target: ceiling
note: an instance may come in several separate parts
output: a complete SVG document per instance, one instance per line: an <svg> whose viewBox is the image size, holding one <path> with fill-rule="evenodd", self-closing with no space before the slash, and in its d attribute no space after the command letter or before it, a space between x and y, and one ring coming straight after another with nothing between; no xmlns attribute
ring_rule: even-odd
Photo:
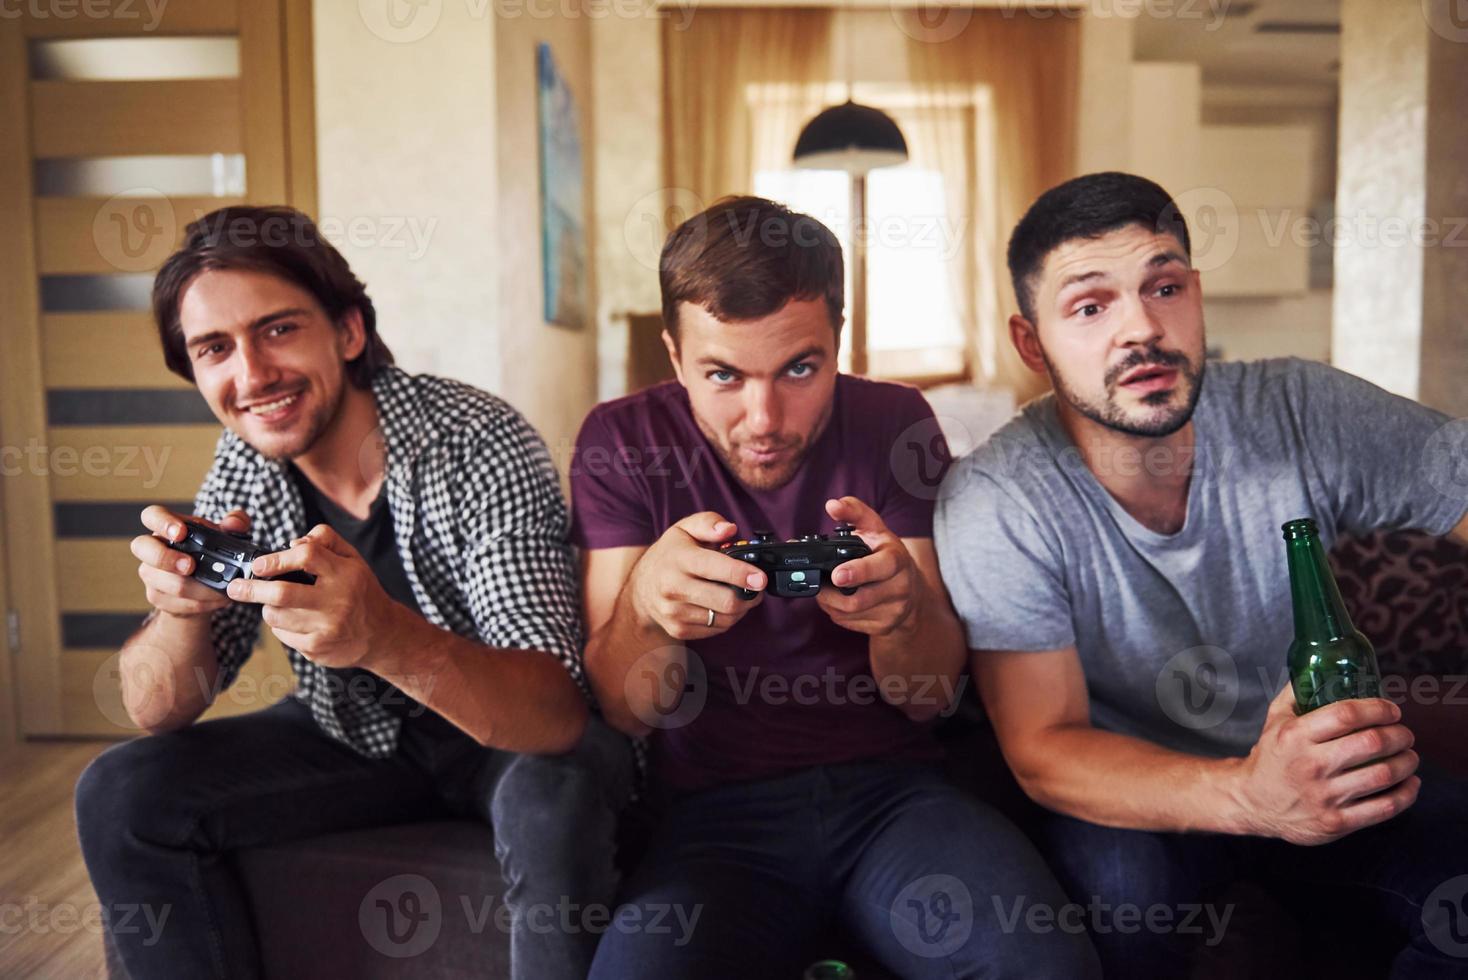
<svg viewBox="0 0 1468 980"><path fill-rule="evenodd" d="M1338 79L1340 0L1145 0L1136 22L1135 56L1138 61L1186 61L1201 64L1206 83L1226 85L1264 84L1317 86L1334 90Z"/></svg>

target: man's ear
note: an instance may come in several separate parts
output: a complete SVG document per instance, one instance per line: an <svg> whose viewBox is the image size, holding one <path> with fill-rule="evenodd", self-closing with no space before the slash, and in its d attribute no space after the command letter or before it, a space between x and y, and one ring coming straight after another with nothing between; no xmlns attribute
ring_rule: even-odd
<svg viewBox="0 0 1468 980"><path fill-rule="evenodd" d="M361 355L366 345L366 332L360 308L354 306L349 309L338 319L337 323L344 361L350 361Z"/></svg>
<svg viewBox="0 0 1468 980"><path fill-rule="evenodd" d="M677 343L668 330L664 329L661 333L661 337L667 351L672 368L679 383L684 384L680 355Z"/></svg>
<svg viewBox="0 0 1468 980"><path fill-rule="evenodd" d="M1037 373L1046 373L1047 369L1038 338L1037 328L1021 314L1013 314L1008 321L1011 340L1023 363L1031 370Z"/></svg>

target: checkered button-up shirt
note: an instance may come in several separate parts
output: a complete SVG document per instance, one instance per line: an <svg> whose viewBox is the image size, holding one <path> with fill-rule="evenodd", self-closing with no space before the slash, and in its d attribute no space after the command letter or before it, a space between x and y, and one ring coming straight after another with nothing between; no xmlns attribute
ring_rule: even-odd
<svg viewBox="0 0 1468 980"><path fill-rule="evenodd" d="M552 461L541 437L516 410L495 396L457 382L386 367L375 376L373 387L387 459L385 485L401 562L423 616L431 623L488 646L538 650L557 657L585 694L577 575L568 541L568 513ZM267 460L232 432L225 431L217 444L213 465L196 497L195 514L216 522L237 507L250 515L254 543L277 548L307 533L302 500L286 463ZM333 673L286 648L298 682L294 692L327 734L369 757L384 758L395 752L401 718L377 700L348 698ZM219 691L231 684L256 643L261 623L261 606L235 602L212 615L211 633L220 668Z"/></svg>

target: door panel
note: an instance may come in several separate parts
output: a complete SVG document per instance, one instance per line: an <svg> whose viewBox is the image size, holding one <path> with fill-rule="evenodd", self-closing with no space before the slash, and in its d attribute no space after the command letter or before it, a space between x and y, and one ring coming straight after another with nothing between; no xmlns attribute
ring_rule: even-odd
<svg viewBox="0 0 1468 980"><path fill-rule="evenodd" d="M314 211L314 134L310 108L309 6L278 0L170 0L158 25L141 18L0 17L0 118L21 122L0 144L0 213L20 217L0 240L0 430L6 609L19 613L19 646L0 668L0 725L13 705L24 735L128 734L116 686L116 652L147 610L127 541L141 530L137 512L149 502L188 507L211 460L220 427L191 385L167 372L147 307L152 274L177 244L187 223L221 206L243 201L287 204ZM285 694L292 678L283 651L268 633L235 690L210 709L210 716L256 709Z"/></svg>

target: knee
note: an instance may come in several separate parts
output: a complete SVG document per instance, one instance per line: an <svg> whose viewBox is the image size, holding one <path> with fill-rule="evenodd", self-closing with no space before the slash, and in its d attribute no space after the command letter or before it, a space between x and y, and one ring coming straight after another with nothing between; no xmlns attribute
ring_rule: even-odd
<svg viewBox="0 0 1468 980"><path fill-rule="evenodd" d="M631 787L630 745L590 744L585 737L573 752L552 756L521 755L512 760L495 785L490 809L497 843L502 853L510 851L531 855L541 867L574 869L579 862L600 857L611 861L617 818ZM618 748L626 753L627 759L616 758Z"/></svg>
<svg viewBox="0 0 1468 980"><path fill-rule="evenodd" d="M600 821L620 810L631 790L633 764L630 742L594 718L579 744L569 752L556 755L518 755L511 761L495 784L491 810L497 826L503 821L513 825L564 827L587 820Z"/></svg>
<svg viewBox="0 0 1468 980"><path fill-rule="evenodd" d="M1071 901L1080 905L1132 903L1144 908L1157 903L1171 904L1196 900L1207 887L1197 869L1191 869L1184 855L1177 853L1167 835L1096 827L1094 833L1088 828L1047 848L1046 856Z"/></svg>
<svg viewBox="0 0 1468 980"><path fill-rule="evenodd" d="M140 737L109 748L94 759L79 777L75 791L75 814L78 833L84 856L89 860L104 858L114 846L127 839L152 838L165 820L169 802L178 791L180 771L174 763L170 735Z"/></svg>

